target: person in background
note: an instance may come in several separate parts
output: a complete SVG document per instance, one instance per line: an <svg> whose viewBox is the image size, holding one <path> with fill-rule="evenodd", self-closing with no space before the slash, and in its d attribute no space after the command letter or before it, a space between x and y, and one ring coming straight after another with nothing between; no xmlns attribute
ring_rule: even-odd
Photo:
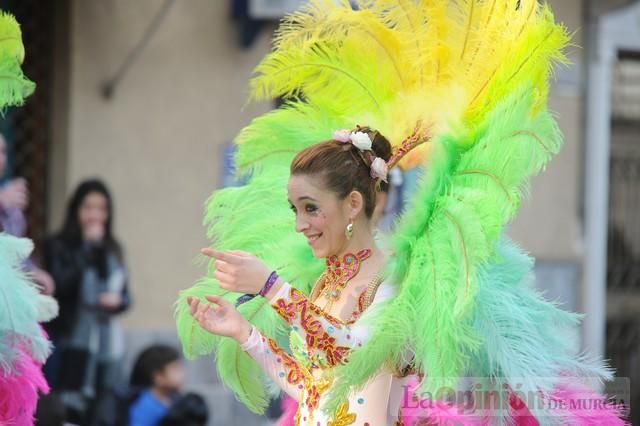
<svg viewBox="0 0 640 426"><path fill-rule="evenodd" d="M60 304L60 315L46 326L56 349L46 364L45 373L54 390L58 390L74 421L83 424L111 424L112 420L100 418L96 411L102 400L111 398L119 384L121 363L124 352L124 335L116 316L129 309L130 303L127 274L122 248L112 233L113 213L112 198L105 184L98 180L86 180L78 186L69 202L63 227L55 236L46 241L44 248L45 266L57 283L54 296Z"/></svg>
<svg viewBox="0 0 640 426"><path fill-rule="evenodd" d="M26 180L22 178L15 178L0 186L0 232L5 232L16 237L26 237L26 223L24 212L28 205L29 201L29 193ZM34 281L40 288L43 293L49 295L53 293L55 284L51 276L44 270L39 268L30 258L24 266L26 271L30 273ZM7 152L7 144L4 136L0 133L0 179L3 178L7 170L8 157Z"/></svg>
<svg viewBox="0 0 640 426"><path fill-rule="evenodd" d="M72 426L72 424L66 422L67 412L66 414L66 409L60 397L54 392L52 392L46 395L41 395L38 400L37 409L35 415L36 422L35 424L39 426Z"/></svg>
<svg viewBox="0 0 640 426"><path fill-rule="evenodd" d="M172 404L168 412L160 422L158 426L206 426L209 415L207 405L205 401L200 395L193 393L187 393Z"/></svg>
<svg viewBox="0 0 640 426"><path fill-rule="evenodd" d="M178 350L170 346L164 345L152 345L141 352L133 366L130 382L133 402L128 409L129 426L157 426L168 413L173 403L178 400L184 381L184 367ZM188 401L183 404L188 406Z"/></svg>

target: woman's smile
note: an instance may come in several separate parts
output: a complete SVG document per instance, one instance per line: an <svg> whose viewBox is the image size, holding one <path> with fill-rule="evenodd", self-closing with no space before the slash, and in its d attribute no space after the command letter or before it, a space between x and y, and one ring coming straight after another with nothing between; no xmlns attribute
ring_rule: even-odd
<svg viewBox="0 0 640 426"><path fill-rule="evenodd" d="M321 233L314 233L312 234L305 234L306 237L310 246L314 246L317 241L321 238L323 234Z"/></svg>

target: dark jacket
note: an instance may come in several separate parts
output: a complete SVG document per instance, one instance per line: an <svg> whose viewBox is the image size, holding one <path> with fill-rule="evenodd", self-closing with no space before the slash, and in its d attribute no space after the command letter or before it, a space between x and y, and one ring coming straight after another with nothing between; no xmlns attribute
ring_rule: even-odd
<svg viewBox="0 0 640 426"><path fill-rule="evenodd" d="M76 319L80 289L84 272L88 268L94 268L100 274L106 274L106 260L109 250L103 246L99 245L75 244L54 236L45 242L43 256L44 268L51 274L56 286L54 296L57 300L60 308L58 317L49 323L46 328L54 338L68 336ZM118 314L127 310L131 302L127 283L122 290L122 305L117 309L110 312L105 311L106 314ZM122 261L122 254L118 251L115 255Z"/></svg>

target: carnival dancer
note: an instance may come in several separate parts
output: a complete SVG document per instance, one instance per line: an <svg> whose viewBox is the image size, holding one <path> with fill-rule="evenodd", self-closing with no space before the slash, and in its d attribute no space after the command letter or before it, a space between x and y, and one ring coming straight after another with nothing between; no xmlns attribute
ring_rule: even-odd
<svg viewBox="0 0 640 426"><path fill-rule="evenodd" d="M269 397L267 376L300 402L296 420L300 425L399 424L424 420L433 423L508 424L522 420L539 424L621 424L619 409L589 388L586 378L611 379L611 372L601 360L578 356L570 336L580 319L545 301L531 286L532 259L502 234L505 226L516 214L530 178L542 170L561 147L561 135L546 105L551 64L564 59L562 50L568 40L565 28L555 23L550 9L534 0L370 0L350 1L315 0L283 20L274 49L260 64L251 85L253 99L285 97L286 105L255 120L238 136L236 160L240 172L249 174L247 185L216 191L208 202L205 219L214 248L202 252L212 258L208 275L181 294L176 306L178 331L188 357L215 353L220 377L247 407L261 413ZM370 219L378 189L393 167L409 168L422 164L427 170L387 242L392 254L386 259L373 242ZM402 393L409 373L418 378L415 396L420 401L445 389L456 389L469 375L496 389L498 405L470 410L442 400L410 416L404 412ZM548 405L548 401L586 396L602 403L594 410L576 410L569 404Z"/></svg>

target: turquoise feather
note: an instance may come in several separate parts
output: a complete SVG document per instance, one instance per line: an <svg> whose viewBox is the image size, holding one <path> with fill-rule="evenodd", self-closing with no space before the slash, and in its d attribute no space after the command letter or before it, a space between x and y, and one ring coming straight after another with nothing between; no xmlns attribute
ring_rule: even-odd
<svg viewBox="0 0 640 426"><path fill-rule="evenodd" d="M43 364L51 350L50 342L45 338L37 322L39 311L39 293L27 275L22 269L22 261L27 258L33 248L32 242L27 239L14 237L4 233L0 233L0 341L2 345L0 349L0 366L6 371L11 371L17 358L18 345L23 344L33 358Z"/></svg>
<svg viewBox="0 0 640 426"><path fill-rule="evenodd" d="M507 238L503 237L497 245L496 255L490 262L479 267L477 301L472 320L472 325L482 343L476 352L470 355L467 374L474 377L482 377L494 379L496 389L504 389L504 385L530 396L549 395L558 387L566 383L568 378L588 378L604 381L612 379L612 371L603 361L580 353L576 334L582 315L562 310L556 303L545 300L544 296L534 286L533 259ZM535 416L546 413L538 411Z"/></svg>

